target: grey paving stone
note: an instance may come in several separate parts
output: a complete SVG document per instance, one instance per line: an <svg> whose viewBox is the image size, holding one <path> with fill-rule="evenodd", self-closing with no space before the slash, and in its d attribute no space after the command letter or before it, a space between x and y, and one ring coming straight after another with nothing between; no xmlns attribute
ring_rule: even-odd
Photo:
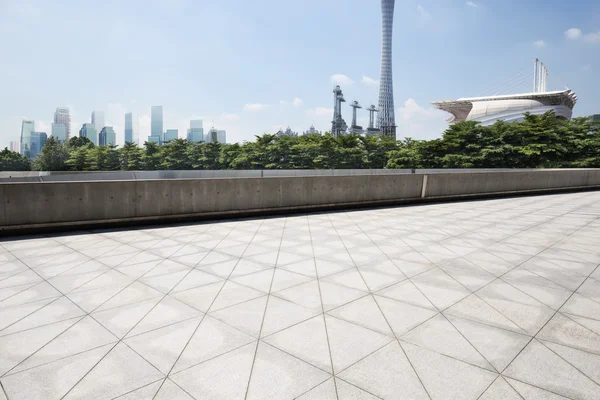
<svg viewBox="0 0 600 400"><path fill-rule="evenodd" d="M600 399L600 386L565 361L538 341L535 340L530 343L508 367L503 373L507 376L525 382L532 385L570 398L579 399Z"/></svg>
<svg viewBox="0 0 600 400"><path fill-rule="evenodd" d="M321 370L264 343L259 343L254 365L248 388L247 399L251 400L256 399L287 399L294 398L302 394L331 377L331 375Z"/></svg>
<svg viewBox="0 0 600 400"><path fill-rule="evenodd" d="M449 398L458 399L469 399L476 398L482 394L486 389L498 376L497 374L492 372L422 348L406 343L401 344L420 378L428 393L432 399L445 399Z"/></svg>
<svg viewBox="0 0 600 400"><path fill-rule="evenodd" d="M414 370L397 342L393 342L373 353L339 374L340 378L381 398L392 399L425 399L429 398ZM345 387L343 382L338 389L338 394L343 393L349 394L348 399L357 392L351 387ZM361 393L362 398L369 399L369 397Z"/></svg>
<svg viewBox="0 0 600 400"><path fill-rule="evenodd" d="M481 400L522 400L522 398L502 377L498 377L479 398Z"/></svg>

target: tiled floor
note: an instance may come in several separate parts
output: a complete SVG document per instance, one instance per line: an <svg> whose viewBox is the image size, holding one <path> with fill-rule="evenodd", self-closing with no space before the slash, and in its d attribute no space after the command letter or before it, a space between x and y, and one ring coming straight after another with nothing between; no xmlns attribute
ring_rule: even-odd
<svg viewBox="0 0 600 400"><path fill-rule="evenodd" d="M570 194L428 205L141 229L23 238L0 243L0 399L296 399L600 399L600 191Z"/></svg>

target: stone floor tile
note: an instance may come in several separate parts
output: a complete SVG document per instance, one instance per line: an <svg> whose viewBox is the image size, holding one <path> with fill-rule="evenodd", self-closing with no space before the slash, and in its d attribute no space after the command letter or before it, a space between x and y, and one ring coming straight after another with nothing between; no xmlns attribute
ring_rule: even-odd
<svg viewBox="0 0 600 400"><path fill-rule="evenodd" d="M78 317L85 315L85 312L78 307L66 297L61 297L48 303L44 306L38 309L32 313L17 321L0 331L0 335L5 335L33 328Z"/></svg>
<svg viewBox="0 0 600 400"><path fill-rule="evenodd" d="M545 390L525 383L517 380L506 377L505 379L520 395L524 400L568 400L568 398Z"/></svg>
<svg viewBox="0 0 600 400"><path fill-rule="evenodd" d="M190 395L172 381L170 379L166 379L160 389L156 395L153 400L195 400Z"/></svg>
<svg viewBox="0 0 600 400"><path fill-rule="evenodd" d="M428 271L413 278L412 281L417 287L429 300L433 304L440 310L446 309L466 297L472 293L440 269L436 268Z"/></svg>
<svg viewBox="0 0 600 400"><path fill-rule="evenodd" d="M217 282L222 281L222 279L214 275L204 272L200 270L196 269L192 270L186 275L183 278L172 290L172 292L177 292Z"/></svg>
<svg viewBox="0 0 600 400"><path fill-rule="evenodd" d="M600 384L600 355L590 353L573 348L553 343L552 342L540 341L543 344L566 361L595 382L596 384Z"/></svg>
<svg viewBox="0 0 600 400"><path fill-rule="evenodd" d="M387 399L404 399L409 400L430 399L413 368L396 341L393 342L373 353L339 374L338 383L342 380L346 381L368 393ZM338 394L349 394L349 397L339 397L352 399L356 392L362 395L358 399L364 398L365 400L371 398L352 388L345 386L343 382L338 388Z"/></svg>
<svg viewBox="0 0 600 400"><path fill-rule="evenodd" d="M169 296L165 296L160 302L145 315L129 333L127 336L129 337L143 333L152 330L193 318L202 316L202 312L183 303Z"/></svg>
<svg viewBox="0 0 600 400"><path fill-rule="evenodd" d="M48 343L75 324L79 320L76 318L43 326L33 329L0 337L0 347L2 350L0 354L0 376L8 372L14 368Z"/></svg>
<svg viewBox="0 0 600 400"><path fill-rule="evenodd" d="M119 338L122 338L144 318L155 306L160 300L160 298L153 298L155 299L145 300L140 302L96 312L89 314L112 333Z"/></svg>
<svg viewBox="0 0 600 400"><path fill-rule="evenodd" d="M261 263L250 260L242 257L236 265L234 269L231 273L231 278L239 277L261 271L273 268L273 266L268 264Z"/></svg>
<svg viewBox="0 0 600 400"><path fill-rule="evenodd" d="M477 399L498 376L498 374L422 348L406 343L401 343L404 349L417 374L421 380L426 390L433 400L450 398L455 399Z"/></svg>
<svg viewBox="0 0 600 400"><path fill-rule="evenodd" d="M134 336L129 337L123 341L151 364L164 374L167 375L185 347L200 322L201 317L173 324Z"/></svg>
<svg viewBox="0 0 600 400"><path fill-rule="evenodd" d="M231 280L236 283L255 289L267 294L271 291L271 286L273 281L274 273L274 269L268 269L238 277L232 278Z"/></svg>
<svg viewBox="0 0 600 400"><path fill-rule="evenodd" d="M365 283L363 277L357 268L352 268L347 270L327 276L328 277L323 278L323 281L332 283L353 289L368 292L369 289Z"/></svg>
<svg viewBox="0 0 600 400"><path fill-rule="evenodd" d="M263 337L279 331L293 325L311 318L321 312L318 311L314 311L274 296L270 296L267 302L267 306L261 331L261 336Z"/></svg>
<svg viewBox="0 0 600 400"><path fill-rule="evenodd" d="M215 299L223 287L225 282L217 282L215 283L175 293L171 293L168 295L186 304L203 312L207 312Z"/></svg>
<svg viewBox="0 0 600 400"><path fill-rule="evenodd" d="M240 331L209 316L205 316L179 358L173 369L173 373L180 371L247 344L256 340L255 338Z"/></svg>
<svg viewBox="0 0 600 400"><path fill-rule="evenodd" d="M138 355L123 343L119 343L86 375L83 378L64 398L65 400L82 399L110 399L152 382L163 377L159 371Z"/></svg>
<svg viewBox="0 0 600 400"><path fill-rule="evenodd" d="M209 400L232 399L243 399L246 393L256 348L256 343L251 343L216 357L185 370L170 376L170 379L187 392L197 399Z"/></svg>
<svg viewBox="0 0 600 400"><path fill-rule="evenodd" d="M479 398L479 400L522 400L522 398L502 377L498 377L487 389Z"/></svg>
<svg viewBox="0 0 600 400"><path fill-rule="evenodd" d="M401 337L401 340L457 359L486 369L494 371L493 367L486 360L443 315L438 314L412 330Z"/></svg>
<svg viewBox="0 0 600 400"><path fill-rule="evenodd" d="M27 340L27 346L31 346L31 342L36 342L41 343L61 329L68 327L46 343L38 350L14 368L11 373L17 372L44 364L50 363L65 357L84 352L103 346L116 343L117 338L91 317L87 316L82 319L74 319L55 324L40 328L10 336L19 336L30 337Z"/></svg>
<svg viewBox="0 0 600 400"><path fill-rule="evenodd" d="M334 378L330 378L330 379L312 389L296 398L298 400L334 400L339 398L336 392L336 385L334 382Z"/></svg>
<svg viewBox="0 0 600 400"><path fill-rule="evenodd" d="M406 280L381 290L376 293L378 295L421 307L436 310L435 306L424 296L410 280Z"/></svg>
<svg viewBox="0 0 600 400"><path fill-rule="evenodd" d="M600 354L600 334L589 328L587 322L584 318L570 315L564 315L557 313L539 333L537 338L594 353ZM599 325L597 321L593 320L588 320Z"/></svg>
<svg viewBox="0 0 600 400"><path fill-rule="evenodd" d="M156 381L119 396L114 399L117 400L134 400L153 399L155 395L165 380L161 379Z"/></svg>
<svg viewBox="0 0 600 400"><path fill-rule="evenodd" d="M373 296L386 320L391 327L396 336L400 336L436 315L439 312L405 303L379 296Z"/></svg>
<svg viewBox="0 0 600 400"><path fill-rule="evenodd" d="M570 398L579 399L600 399L600 386L594 382L545 346L535 340L530 343L508 367L504 372L504 375L529 384Z"/></svg>
<svg viewBox="0 0 600 400"><path fill-rule="evenodd" d="M319 284L324 311L328 311L335 308L367 295L367 293L362 291L357 290L320 280Z"/></svg>
<svg viewBox="0 0 600 400"><path fill-rule="evenodd" d="M393 340L391 337L330 316L326 316L325 321L328 334L331 357L333 361L334 372L339 373L354 363Z"/></svg>
<svg viewBox="0 0 600 400"><path fill-rule="evenodd" d="M61 399L114 347L110 344L82 353L81 353L11 375L2 377L0 380L4 389L11 400L38 400ZM118 384L118 380L114 381Z"/></svg>
<svg viewBox="0 0 600 400"><path fill-rule="evenodd" d="M260 330L263 322L263 317L266 309L267 295L256 299L247 301L239 304L216 311L210 313L211 316L252 336L258 338L260 334Z"/></svg>
<svg viewBox="0 0 600 400"><path fill-rule="evenodd" d="M16 293L0 301L0 308L19 305L37 301L56 298L63 295L47 282L43 281Z"/></svg>
<svg viewBox="0 0 600 400"><path fill-rule="evenodd" d="M503 371L506 367L529 342L532 338L526 335L480 323L447 315L448 319L453 325L486 360L499 372Z"/></svg>
<svg viewBox="0 0 600 400"><path fill-rule="evenodd" d="M330 378L331 375L321 370L264 343L259 343L253 369L248 388L247 397L248 400L259 399L288 399L297 397Z"/></svg>
<svg viewBox="0 0 600 400"><path fill-rule="evenodd" d="M440 268L457 281L471 291L475 291L481 288L496 279L496 276L462 258L459 258L443 265Z"/></svg>
<svg viewBox="0 0 600 400"><path fill-rule="evenodd" d="M297 286L294 286L272 294L272 295L289 301L307 308L313 311L318 312L322 311L323 306L321 300L321 294L318 281L314 280Z"/></svg>
<svg viewBox="0 0 600 400"><path fill-rule="evenodd" d="M328 340L325 325L324 315L320 315L308 320L292 326L267 337L263 338L263 341L298 358L327 372L332 373L331 357L330 357Z"/></svg>
<svg viewBox="0 0 600 400"><path fill-rule="evenodd" d="M560 310L562 312L580 316L592 319L600 320L600 303L592 300L588 298L577 293L575 293L564 305Z"/></svg>
<svg viewBox="0 0 600 400"><path fill-rule="evenodd" d="M278 269L289 271L306 276L313 278L317 277L315 262L313 258L303 260L282 266L278 266Z"/></svg>
<svg viewBox="0 0 600 400"><path fill-rule="evenodd" d="M100 306L96 306L95 311L100 311L140 302L141 301L157 298L164 296L164 294L157 290L139 282L135 281L104 301ZM72 293L68 295L69 298L82 299L84 302L87 296L90 299L96 296L95 288L94 290ZM98 296L106 296L105 292ZM93 301L94 305L97 301Z"/></svg>
<svg viewBox="0 0 600 400"><path fill-rule="evenodd" d="M335 317L336 317L387 335L394 336L378 305L374 300L372 296L366 296L359 299L332 310L327 313Z"/></svg>
<svg viewBox="0 0 600 400"><path fill-rule="evenodd" d="M520 333L528 333L505 316L485 302L475 294L474 294L457 303L443 312L446 314L455 316L489 325L490 325Z"/></svg>
<svg viewBox="0 0 600 400"><path fill-rule="evenodd" d="M263 296L265 294L259 291L236 283L231 281L226 281L213 303L211 307L211 311L218 310L224 308L250 300Z"/></svg>

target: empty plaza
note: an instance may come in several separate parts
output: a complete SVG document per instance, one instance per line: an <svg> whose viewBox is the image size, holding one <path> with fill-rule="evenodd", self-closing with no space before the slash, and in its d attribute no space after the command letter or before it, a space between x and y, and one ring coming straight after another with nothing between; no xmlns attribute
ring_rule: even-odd
<svg viewBox="0 0 600 400"><path fill-rule="evenodd" d="M0 399L198 399L526 399L600 399L600 191L467 201L295 215L4 238L0 242Z"/></svg>

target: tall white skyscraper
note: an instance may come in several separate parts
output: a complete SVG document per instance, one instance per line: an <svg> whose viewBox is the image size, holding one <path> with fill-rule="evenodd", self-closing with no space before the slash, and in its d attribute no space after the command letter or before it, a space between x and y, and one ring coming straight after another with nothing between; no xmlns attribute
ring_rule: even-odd
<svg viewBox="0 0 600 400"><path fill-rule="evenodd" d="M31 145L32 135L35 130L35 124L33 120L23 120L22 125L20 143L20 154L26 157L31 157Z"/></svg>
<svg viewBox="0 0 600 400"><path fill-rule="evenodd" d="M79 132L79 136L82 137L87 137L94 145L98 145L99 143L98 137L98 133L95 128L94 124L90 123L84 123L81 128Z"/></svg>
<svg viewBox="0 0 600 400"><path fill-rule="evenodd" d="M96 130L96 132L100 132L105 125L105 119L104 112L102 111L93 111L91 117L91 122L94 126Z"/></svg>
<svg viewBox="0 0 600 400"><path fill-rule="evenodd" d="M19 152L19 142L17 141L11 141L10 144L10 148L9 146L10 151L17 152Z"/></svg>
<svg viewBox="0 0 600 400"><path fill-rule="evenodd" d="M135 118L133 114L134 113L130 112L125 114L125 121L124 138L125 142L132 142L138 145L139 143L139 121L136 115Z"/></svg>
<svg viewBox="0 0 600 400"><path fill-rule="evenodd" d="M65 140L69 140L71 136L71 120L69 108L63 107L57 107L54 116L54 124L61 124L65 125L66 131Z"/></svg>
<svg viewBox="0 0 600 400"><path fill-rule="evenodd" d="M151 136L158 137L160 142L162 141L163 129L163 106L151 106Z"/></svg>

